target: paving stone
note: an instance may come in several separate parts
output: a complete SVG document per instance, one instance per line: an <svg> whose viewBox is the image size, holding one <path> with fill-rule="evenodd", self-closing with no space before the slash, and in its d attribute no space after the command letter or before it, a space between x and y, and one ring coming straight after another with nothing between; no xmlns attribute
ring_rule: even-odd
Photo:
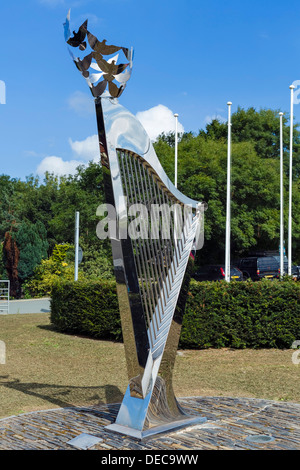
<svg viewBox="0 0 300 470"><path fill-rule="evenodd" d="M196 450L239 450L243 449L256 450L300 450L300 405L295 403L281 403L275 401L225 397L187 397L179 400L181 404L191 414L199 414L208 420L204 423L157 436L144 441L114 433L105 429L106 425L114 422L120 405L116 404L88 407L60 408L23 414L6 418L0 420L0 450L42 450L75 449L69 445L69 441L84 433L97 437L101 441L90 449L112 451L133 450L187 451ZM264 443L255 443L247 441L247 437L252 435L269 435L273 437L273 441Z"/></svg>

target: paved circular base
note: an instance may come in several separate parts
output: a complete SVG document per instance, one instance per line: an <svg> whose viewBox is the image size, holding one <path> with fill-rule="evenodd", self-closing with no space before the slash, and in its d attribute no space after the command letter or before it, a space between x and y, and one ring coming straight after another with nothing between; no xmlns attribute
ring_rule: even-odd
<svg viewBox="0 0 300 470"><path fill-rule="evenodd" d="M205 423L196 425L183 429L160 435L144 441L111 432L104 427L114 422L120 405L114 404L89 407L59 408L45 411L33 412L7 418L0 420L0 450L75 450L80 437L86 438L86 449L115 451L132 450L182 451L201 450L239 450L243 449L288 450L300 450L300 404L278 402L260 399L217 397L191 397L179 399L180 404L191 414L203 416L207 419Z"/></svg>

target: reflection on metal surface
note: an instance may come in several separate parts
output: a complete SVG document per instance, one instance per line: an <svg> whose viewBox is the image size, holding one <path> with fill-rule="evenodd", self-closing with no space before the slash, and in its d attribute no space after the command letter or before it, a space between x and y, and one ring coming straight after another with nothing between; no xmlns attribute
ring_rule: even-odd
<svg viewBox="0 0 300 470"><path fill-rule="evenodd" d="M139 121L126 109L118 103L114 87L109 87L110 96L104 95L96 97L95 102L106 202L114 207L117 219L117 228L115 236L111 240L129 383L115 423L106 428L142 439L154 434L205 421L204 417L188 415L179 405L173 391L172 376L195 251L200 248L199 239L202 232L205 206L183 195L172 183L166 175L155 153L152 143ZM104 63L102 57L106 53L114 54L122 49L126 57L133 58L129 50L106 45L105 41L100 42L87 31L87 39L94 52L75 64L83 74L91 67L102 74L106 82L123 74L125 64L117 67L115 57ZM131 207L135 206L148 209L140 213L139 226L143 236L130 237L118 235L127 230ZM66 39L70 37L68 24L65 24ZM98 91L102 93L104 85L100 81ZM73 41L80 36L74 34ZM82 33L82 40L86 39Z"/></svg>
<svg viewBox="0 0 300 470"><path fill-rule="evenodd" d="M71 56L76 66L87 82L94 97L99 97L108 89L111 97L117 98L122 94L131 75L133 56L133 50L121 46L107 45L105 40L100 41L88 31L88 19L83 23L77 32L73 31L73 36L71 36L70 27L70 10L64 24L64 34L67 44L74 48L78 48L81 51L85 51L87 47L86 38L92 51L82 58L76 57L70 49L69 50ZM127 62L118 64L119 54L106 60L103 56L108 56L122 51ZM96 70L98 73L91 73L90 69ZM117 81L120 86L113 82Z"/></svg>
<svg viewBox="0 0 300 470"><path fill-rule="evenodd" d="M131 206L139 204L149 209L140 219L141 225L148 228L142 237L112 240L113 255L115 267L129 382L116 422L107 428L142 439L157 433L203 421L206 419L198 416L191 417L179 406L174 394L172 384L172 375L178 344L191 271L193 264L193 248L197 234L203 220L203 205L186 197L178 191L167 177L158 160L150 140L143 128L133 115L115 100L100 98L96 100L96 107L102 163L104 171L107 203L113 204L116 210L119 229L127 226ZM158 224L153 226L152 211L158 208ZM169 233L164 232L163 227L167 217ZM127 206L118 204L118 201L127 201ZM176 209L173 213L168 208Z"/></svg>
<svg viewBox="0 0 300 470"><path fill-rule="evenodd" d="M86 43L84 40L86 36L87 32L87 19L80 27L78 33L74 32L73 31L74 36L72 38L70 37L68 38L67 43L73 47L79 47L81 51L86 49Z"/></svg>

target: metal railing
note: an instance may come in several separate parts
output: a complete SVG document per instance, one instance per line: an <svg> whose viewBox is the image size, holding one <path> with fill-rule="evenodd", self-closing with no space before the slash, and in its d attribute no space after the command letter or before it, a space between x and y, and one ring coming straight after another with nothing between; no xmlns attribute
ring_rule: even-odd
<svg viewBox="0 0 300 470"><path fill-rule="evenodd" d="M9 313L9 299L10 285L10 281L8 280L0 280L0 314L4 314Z"/></svg>

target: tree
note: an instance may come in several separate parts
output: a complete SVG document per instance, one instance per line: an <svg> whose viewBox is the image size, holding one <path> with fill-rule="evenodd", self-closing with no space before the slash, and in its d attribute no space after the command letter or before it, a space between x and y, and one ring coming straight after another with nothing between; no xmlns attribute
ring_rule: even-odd
<svg viewBox="0 0 300 470"><path fill-rule="evenodd" d="M48 250L47 234L44 226L42 222L38 221L34 224L24 221L18 226L18 231L15 233L14 238L19 251L18 276L21 283L33 274L34 269L41 261L43 259L47 258L47 248Z"/></svg>
<svg viewBox="0 0 300 470"><path fill-rule="evenodd" d="M280 151L280 144L279 129L280 125L279 114L279 110L261 109L258 111L251 107L246 110L238 106L237 112L233 113L231 118L232 126L232 142L252 142L257 155L262 158L278 158ZM228 130L227 123L214 119L211 123L207 124L206 129L199 132L199 135L207 139L227 141ZM300 173L300 134L297 123L295 124L293 130L294 166L294 178L298 177ZM290 130L288 124L289 117L286 113L283 117L283 141L284 151L286 158L290 145ZM285 159L286 174L288 174L288 160Z"/></svg>
<svg viewBox="0 0 300 470"><path fill-rule="evenodd" d="M10 280L10 296L18 298L21 294L19 278L18 273L19 251L16 242L11 234L8 230L5 235L3 246L3 258L6 270L8 275L8 279Z"/></svg>
<svg viewBox="0 0 300 470"><path fill-rule="evenodd" d="M59 244L54 246L53 253L49 258L41 260L41 263L36 266L32 275L32 276L27 279L24 284L24 290L25 296L32 297L32 296L36 297L51 296L53 285L57 282L69 280L74 280L74 262L70 261L68 258L69 253L74 249L74 246L67 244ZM84 280L85 278L81 270L78 271L78 280Z"/></svg>
<svg viewBox="0 0 300 470"><path fill-rule="evenodd" d="M102 178L102 169L100 164L90 162L86 168L82 167L78 167L77 172L74 176L64 177L60 179L59 188L56 199L52 202L51 209L52 216L49 222L49 229L54 235L56 243L74 243L74 233L75 211L80 211L80 234L84 239L86 243L93 243L97 241L96 232L97 219L96 212L98 205L104 202L104 196Z"/></svg>
<svg viewBox="0 0 300 470"><path fill-rule="evenodd" d="M12 231L16 225L20 220L19 213L19 209L18 205L16 201L16 197L19 180L13 179L6 175L0 175L0 237L3 241L7 231Z"/></svg>
<svg viewBox="0 0 300 470"><path fill-rule="evenodd" d="M263 249L278 250L279 238L279 157L267 158L259 156L256 151L254 142L242 142L232 143L232 176L231 180L232 200L231 235L231 245L232 257L237 257L250 251ZM188 196L199 201L204 201L209 205L205 215L205 240L204 247L196 258L197 263L205 264L211 262L224 263L226 211L227 173L227 143L225 139L208 138L202 132L198 135L181 141L178 148L178 189ZM174 165L174 150L166 151L166 143L160 141L155 144L156 151L164 167L172 178ZM300 240L295 227L294 250L296 259L300 254L298 248ZM296 222L300 217L300 204L295 203L298 196L295 196L294 211L293 217ZM285 186L289 182L285 176Z"/></svg>
<svg viewBox="0 0 300 470"><path fill-rule="evenodd" d="M56 242L56 231L51 226L51 222L53 215L53 206L57 200L59 191L60 178L47 172L42 182L41 182L39 178L32 176L27 177L25 182L20 183L17 189L17 196L20 201L19 206L20 219L24 221L25 220L33 224L40 222L44 225L47 233L47 238L49 246L48 251L48 255L50 255Z"/></svg>

